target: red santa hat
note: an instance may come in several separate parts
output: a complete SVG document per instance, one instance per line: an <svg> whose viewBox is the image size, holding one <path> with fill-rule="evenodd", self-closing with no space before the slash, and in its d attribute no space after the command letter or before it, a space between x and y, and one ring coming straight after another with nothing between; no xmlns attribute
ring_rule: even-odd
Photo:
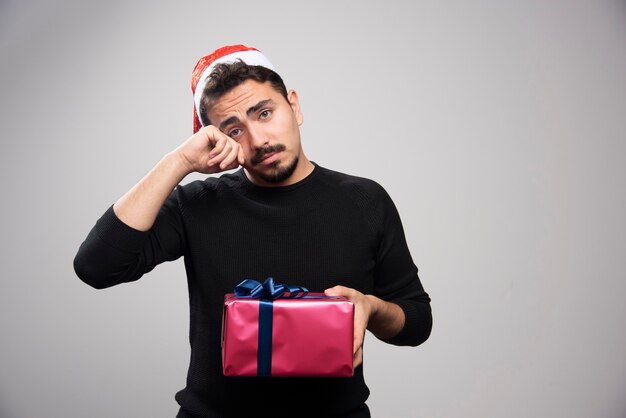
<svg viewBox="0 0 626 418"><path fill-rule="evenodd" d="M249 65L256 65L265 67L275 71L274 67L271 63L260 51L255 48L249 47L242 45L223 46L212 53L199 59L192 73L192 79L191 86L194 97L194 134L202 127L201 119L199 113L200 103L204 89L211 73L217 64L234 62L240 59L245 63Z"/></svg>

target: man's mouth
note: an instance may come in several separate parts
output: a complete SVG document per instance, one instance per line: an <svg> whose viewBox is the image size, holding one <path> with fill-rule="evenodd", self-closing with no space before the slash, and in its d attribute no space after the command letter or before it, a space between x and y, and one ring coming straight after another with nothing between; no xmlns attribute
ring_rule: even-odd
<svg viewBox="0 0 626 418"><path fill-rule="evenodd" d="M257 165L261 163L270 164L274 162L279 158L279 154L287 148L281 144L278 144L270 146L257 150L251 160L251 165Z"/></svg>
<svg viewBox="0 0 626 418"><path fill-rule="evenodd" d="M270 164L275 161L278 157L275 157L281 152L273 152L266 154L262 157L261 162L266 164Z"/></svg>

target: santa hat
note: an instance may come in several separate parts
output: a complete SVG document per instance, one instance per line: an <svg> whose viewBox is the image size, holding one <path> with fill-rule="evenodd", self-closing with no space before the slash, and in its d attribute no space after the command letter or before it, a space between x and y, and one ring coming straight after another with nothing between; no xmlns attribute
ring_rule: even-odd
<svg viewBox="0 0 626 418"><path fill-rule="evenodd" d="M274 67L266 57L259 51L255 48L249 47L242 45L232 45L219 48L212 53L199 59L193 71L191 86L194 97L194 134L202 127L201 119L199 112L202 95L211 73L217 64L234 62L240 59L245 63L249 65L253 65L262 66L275 71Z"/></svg>

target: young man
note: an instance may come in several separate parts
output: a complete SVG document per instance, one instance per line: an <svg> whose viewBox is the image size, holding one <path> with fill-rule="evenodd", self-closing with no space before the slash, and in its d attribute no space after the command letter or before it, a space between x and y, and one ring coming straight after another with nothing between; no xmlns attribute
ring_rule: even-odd
<svg viewBox="0 0 626 418"><path fill-rule="evenodd" d="M328 170L308 160L302 148L299 126L304 122L296 91L287 90L270 63L258 50L240 45L221 48L198 62L192 80L196 111L193 136L165 156L148 174L102 215L80 248L73 264L80 279L98 289L136 280L162 262L184 257L190 295L190 332L191 358L186 387L175 396L181 407L178 417L266 416L369 417L366 401L369 391L362 376L363 341L366 328L383 341L398 345L418 345L428 338L432 322L429 297L423 289L407 247L398 212L384 189L374 182ZM224 294L245 278L263 280L270 275L284 282L349 298L355 305L354 378L235 378L222 375L220 349L221 312ZM242 166L238 171L178 186L189 172L217 173Z"/></svg>

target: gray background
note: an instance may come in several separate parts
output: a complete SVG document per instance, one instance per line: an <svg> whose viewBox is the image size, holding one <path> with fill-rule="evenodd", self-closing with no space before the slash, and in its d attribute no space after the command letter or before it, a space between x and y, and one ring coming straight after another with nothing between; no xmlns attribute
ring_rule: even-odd
<svg viewBox="0 0 626 418"><path fill-rule="evenodd" d="M387 346L368 336L365 375L373 393L369 401L374 417L626 417L626 282L625 278L626 148L626 4L622 1L343 1L325 2L261 1L168 3L3 0L0 4L1 177L3 182L0 318L0 416L4 418L65 417L172 417L177 409L173 394L184 386L189 354L187 293L182 260L161 266L138 282L97 292L76 279L71 264L76 250L100 214L191 132L190 73L197 59L223 44L244 43L258 47L273 61L290 87L298 89L304 114L303 145L309 157L324 166L375 179L387 189L398 206L423 283L433 299L434 329L430 340L418 349Z"/></svg>

